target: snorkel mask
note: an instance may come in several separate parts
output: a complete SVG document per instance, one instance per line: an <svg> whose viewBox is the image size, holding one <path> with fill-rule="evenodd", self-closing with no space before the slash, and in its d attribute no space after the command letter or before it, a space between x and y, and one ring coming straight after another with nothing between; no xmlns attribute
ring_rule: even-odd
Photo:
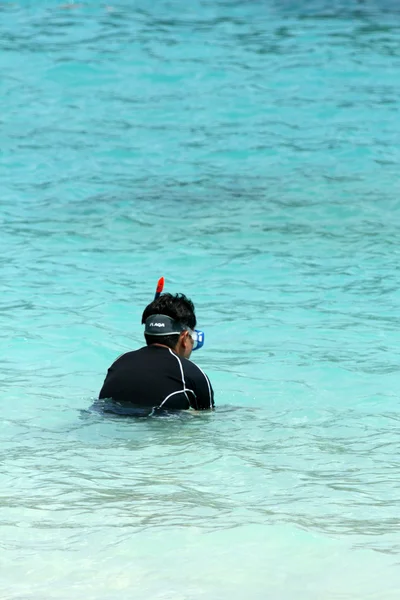
<svg viewBox="0 0 400 600"><path fill-rule="evenodd" d="M184 331L188 331L193 341L193 351L201 348L204 344L204 332L196 329L192 330L185 325L178 322L167 315L158 314L152 315L145 320L145 334L153 336L179 335ZM164 285L164 279L162 276L158 282L154 299L155 300L161 295Z"/></svg>

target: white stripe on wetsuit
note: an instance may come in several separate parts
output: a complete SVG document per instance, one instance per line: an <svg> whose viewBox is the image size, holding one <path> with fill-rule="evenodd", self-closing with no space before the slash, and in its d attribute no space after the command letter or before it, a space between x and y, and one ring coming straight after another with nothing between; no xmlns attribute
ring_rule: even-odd
<svg viewBox="0 0 400 600"><path fill-rule="evenodd" d="M182 363L179 357L169 348L168 349L171 355L175 357L179 364L182 380L183 388L182 392L183 391L185 395L188 402L189 407L190 409L190 401L186 392L189 391L186 387L185 379L184 374ZM165 401L164 399L163 404Z"/></svg>
<svg viewBox="0 0 400 600"><path fill-rule="evenodd" d="M195 397L193 390L186 388L182 389L184 390L180 390L173 392L166 397L157 408L161 408L162 407L164 403L166 403L169 398L177 394L181 394L184 392L186 396L186 397L188 400L186 392L191 392ZM189 403L189 409L190 407L190 401Z"/></svg>
<svg viewBox="0 0 400 600"><path fill-rule="evenodd" d="M168 349L171 355L175 357L179 364L181 375L183 387L183 390L182 390L185 394L187 400L188 400L189 405L190 407L190 402L188 397L186 393L186 385L184 375L184 373L181 360L180 359L169 347Z"/></svg>

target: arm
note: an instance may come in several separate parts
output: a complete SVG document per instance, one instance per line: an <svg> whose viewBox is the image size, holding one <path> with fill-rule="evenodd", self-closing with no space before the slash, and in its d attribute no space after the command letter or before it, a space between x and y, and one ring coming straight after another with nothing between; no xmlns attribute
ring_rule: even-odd
<svg viewBox="0 0 400 600"><path fill-rule="evenodd" d="M210 381L207 375L196 365L192 363L194 368L193 367L192 381L193 389L196 395L196 399L191 402L191 407L197 410L209 410L214 408L214 392Z"/></svg>

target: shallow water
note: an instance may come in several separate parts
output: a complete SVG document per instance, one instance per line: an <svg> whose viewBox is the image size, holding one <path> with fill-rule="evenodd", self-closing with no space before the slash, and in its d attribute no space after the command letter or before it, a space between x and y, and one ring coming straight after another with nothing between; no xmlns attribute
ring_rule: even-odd
<svg viewBox="0 0 400 600"><path fill-rule="evenodd" d="M1 385L3 404L0 445L1 476L0 597L7 600L156 599L387 600L400 597L399 391L400 212L399 183L400 10L395 2L308 2L160 1L155 7L144 1L61 6L43 1L0 5L0 277ZM183 291L195 300L199 326L206 330L206 346L192 357L209 374L215 390L217 409L213 414L137 420L102 415L89 409L115 356L142 343L140 317L160 275L166 276L166 291Z"/></svg>

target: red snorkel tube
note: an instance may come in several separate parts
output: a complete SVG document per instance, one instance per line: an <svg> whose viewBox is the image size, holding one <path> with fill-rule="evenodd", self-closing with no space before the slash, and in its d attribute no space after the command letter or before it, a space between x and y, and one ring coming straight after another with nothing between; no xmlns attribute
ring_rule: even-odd
<svg viewBox="0 0 400 600"><path fill-rule="evenodd" d="M155 300L160 296L163 290L164 286L164 277L161 277L158 281L156 289L156 291L154 299Z"/></svg>

